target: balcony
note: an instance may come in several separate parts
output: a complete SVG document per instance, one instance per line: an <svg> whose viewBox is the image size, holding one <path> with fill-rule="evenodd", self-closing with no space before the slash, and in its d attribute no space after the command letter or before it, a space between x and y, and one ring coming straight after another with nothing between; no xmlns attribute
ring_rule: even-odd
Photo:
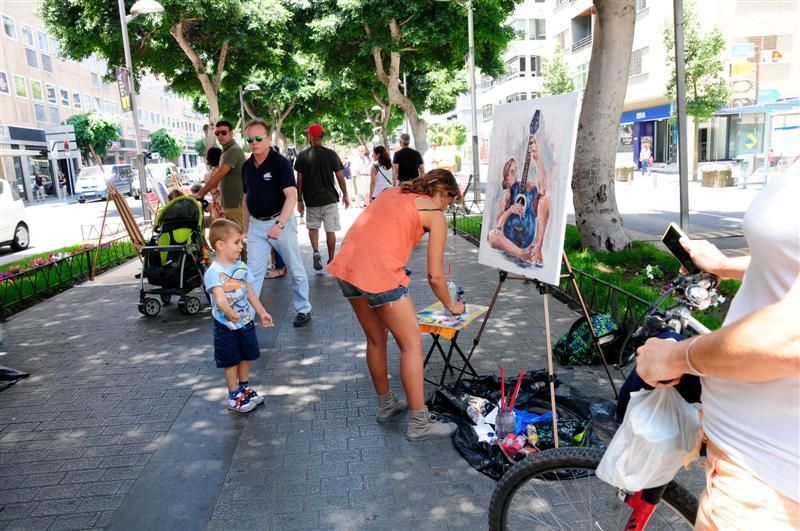
<svg viewBox="0 0 800 531"><path fill-rule="evenodd" d="M570 50L574 53L592 43L592 34L589 35L573 43Z"/></svg>

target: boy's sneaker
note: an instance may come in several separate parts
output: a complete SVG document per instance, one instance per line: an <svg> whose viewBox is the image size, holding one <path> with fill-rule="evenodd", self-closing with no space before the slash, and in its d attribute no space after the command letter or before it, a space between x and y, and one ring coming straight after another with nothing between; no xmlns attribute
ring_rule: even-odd
<svg viewBox="0 0 800 531"><path fill-rule="evenodd" d="M264 397L259 395L252 387L248 386L242 391L248 400L256 405L261 405L264 401Z"/></svg>
<svg viewBox="0 0 800 531"><path fill-rule="evenodd" d="M244 413L248 412L252 410L256 407L256 403L252 402L248 398L245 394L241 392L237 392L232 399L230 397L228 400L228 410Z"/></svg>
<svg viewBox="0 0 800 531"><path fill-rule="evenodd" d="M313 266L316 271L321 271L323 267L322 268L321 256L319 252L315 251L313 254Z"/></svg>

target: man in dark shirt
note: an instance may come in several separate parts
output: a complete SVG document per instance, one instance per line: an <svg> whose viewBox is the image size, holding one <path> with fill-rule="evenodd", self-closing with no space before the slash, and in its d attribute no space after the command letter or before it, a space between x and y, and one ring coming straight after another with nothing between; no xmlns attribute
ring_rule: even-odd
<svg viewBox="0 0 800 531"><path fill-rule="evenodd" d="M306 131L311 147L299 153L294 165L297 172L297 185L299 197L298 209L301 214L306 213L306 222L313 251L313 268L318 271L322 271L322 262L318 247L319 229L324 224L329 263L335 255L336 237L335 232L341 229L339 219L338 205L339 195L335 187L334 176L342 193L342 201L347 209L350 205L349 198L341 160L335 151L322 146L324 129L321 125L314 123Z"/></svg>
<svg viewBox="0 0 800 531"><path fill-rule="evenodd" d="M297 314L294 320L294 326L303 326L310 320L311 308L308 296L309 284L302 262L297 237L297 225L294 212L298 194L292 168L289 160L270 148L269 128L264 121L252 120L246 125L246 140L251 147L252 156L242 165L244 228L249 248L248 266L255 279L253 286L256 293L260 294L267 265L267 259L273 247L284 260L293 285L292 301Z"/></svg>
<svg viewBox="0 0 800 531"><path fill-rule="evenodd" d="M410 141L410 137L407 133L400 134L400 141L401 149L395 152L392 160L393 166L393 185L418 178L423 176L425 172L423 159L419 152L409 147Z"/></svg>
<svg viewBox="0 0 800 531"><path fill-rule="evenodd" d="M242 181L242 167L246 159L244 152L233 137L233 126L229 120L221 120L216 123L215 135L223 148L223 153L219 165L209 179L199 191L193 195L196 199L203 199L207 193L219 186L221 207L225 218L235 222L244 228L242 204L243 200ZM242 260L247 262L247 247L242 251Z"/></svg>

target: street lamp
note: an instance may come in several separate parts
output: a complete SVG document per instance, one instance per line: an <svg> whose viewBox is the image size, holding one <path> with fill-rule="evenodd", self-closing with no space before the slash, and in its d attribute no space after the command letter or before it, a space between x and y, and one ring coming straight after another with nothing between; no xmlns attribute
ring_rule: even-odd
<svg viewBox="0 0 800 531"><path fill-rule="evenodd" d="M477 107L475 67L474 57L475 51L474 36L473 13L473 4L472 0L465 0L465 5L468 16L468 63L471 101L472 143L473 181L473 196L475 201L480 201L481 192L480 183L480 170L479 151L477 127ZM448 2L452 0L436 0L442 2Z"/></svg>
<svg viewBox="0 0 800 531"><path fill-rule="evenodd" d="M147 188L143 152L141 144L136 97L128 30L128 23L140 15L163 12L163 6L154 0L139 0L132 6L130 15L126 15L124 0L118 0L118 4L121 24L126 66L131 78L131 85L129 89L131 110L134 127L136 158L139 167L140 193L144 221L151 221L151 215L147 199Z"/></svg>
<svg viewBox="0 0 800 531"><path fill-rule="evenodd" d="M239 93L240 105L240 113L242 128L242 138L244 141L245 135L245 125L246 121L245 118L244 101L243 96L244 92L248 92L257 91L261 90L259 86L255 84L251 83L244 87L240 87Z"/></svg>

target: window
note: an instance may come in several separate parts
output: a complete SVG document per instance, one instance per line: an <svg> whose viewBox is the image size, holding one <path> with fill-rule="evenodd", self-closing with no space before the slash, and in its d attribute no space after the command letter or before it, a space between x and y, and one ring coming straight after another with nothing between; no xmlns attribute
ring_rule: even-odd
<svg viewBox="0 0 800 531"><path fill-rule="evenodd" d="M517 77L525 77L525 58L516 56L507 61L508 78Z"/></svg>
<svg viewBox="0 0 800 531"><path fill-rule="evenodd" d="M493 106L491 104L483 106L482 111L482 115L483 121L488 121L492 119L493 113Z"/></svg>
<svg viewBox="0 0 800 531"><path fill-rule="evenodd" d="M93 86L97 88L100 88L100 82L98 74L94 72L91 72L91 81Z"/></svg>
<svg viewBox="0 0 800 531"><path fill-rule="evenodd" d="M557 46L560 50L564 50L566 46L568 35L568 30L565 30L560 33L556 35L555 40L556 48Z"/></svg>
<svg viewBox="0 0 800 531"><path fill-rule="evenodd" d="M92 103L92 99L90 95L84 93L82 101L85 109L88 111L92 111L93 109Z"/></svg>
<svg viewBox="0 0 800 531"><path fill-rule="evenodd" d="M104 106L103 108L105 113L110 114L111 114L112 110L110 101L106 99L105 101L104 99Z"/></svg>
<svg viewBox="0 0 800 531"><path fill-rule="evenodd" d="M34 106L34 112L36 121L40 123L47 123L47 113L44 105L39 103L34 103L33 108Z"/></svg>
<svg viewBox="0 0 800 531"><path fill-rule="evenodd" d="M81 102L81 95L79 91L73 91L72 94L73 107L79 109L82 107Z"/></svg>
<svg viewBox="0 0 800 531"><path fill-rule="evenodd" d="M545 19L530 19L529 22L530 27L529 30L529 40L544 40L546 37L545 23Z"/></svg>
<svg viewBox="0 0 800 531"><path fill-rule="evenodd" d="M22 76L14 74L14 81L15 93L17 97L23 98L27 98L28 96L27 86L25 78Z"/></svg>
<svg viewBox="0 0 800 531"><path fill-rule="evenodd" d="M578 90L582 90L585 88L588 77L589 63L584 63L577 66L575 78L574 77L576 87L574 87Z"/></svg>
<svg viewBox="0 0 800 531"><path fill-rule="evenodd" d="M121 111L120 104L115 101L113 102L112 103L112 113L115 114L121 114Z"/></svg>
<svg viewBox="0 0 800 531"><path fill-rule="evenodd" d="M61 50L56 39L49 37L50 49L53 54L60 58L62 57Z"/></svg>
<svg viewBox="0 0 800 531"><path fill-rule="evenodd" d="M527 91L522 93L516 93L509 95L506 99L506 103L511 103L515 102L524 101L528 99Z"/></svg>
<svg viewBox="0 0 800 531"><path fill-rule="evenodd" d="M68 89L62 88L61 88L59 92L60 94L60 102L62 106L70 107L69 93Z"/></svg>
<svg viewBox="0 0 800 531"><path fill-rule="evenodd" d="M102 106L101 99L98 97L94 97L94 109L98 112L103 112L103 108Z"/></svg>
<svg viewBox="0 0 800 531"><path fill-rule="evenodd" d="M541 72L540 73L541 63L541 58L538 56L530 56L530 75L533 77L539 76Z"/></svg>
<svg viewBox="0 0 800 531"><path fill-rule="evenodd" d="M5 36L11 39L17 40L15 21L13 18L6 15L2 15L2 19L3 29Z"/></svg>
<svg viewBox="0 0 800 531"><path fill-rule="evenodd" d="M59 124L61 120L60 119L60 113L59 108L50 106L52 107L49 107L50 115L50 119L51 123L55 124Z"/></svg>
<svg viewBox="0 0 800 531"><path fill-rule="evenodd" d="M7 74L6 72L0 72L0 94L10 95L10 86Z"/></svg>
<svg viewBox="0 0 800 531"><path fill-rule="evenodd" d="M44 71L49 73L53 73L53 71L52 60L50 56L43 54L41 54L41 58L42 68Z"/></svg>
<svg viewBox="0 0 800 531"><path fill-rule="evenodd" d="M648 49L649 48L645 47L638 50L633 51L630 64L629 71L629 77L639 75L643 73L643 65L644 59Z"/></svg>
<svg viewBox="0 0 800 531"><path fill-rule="evenodd" d="M48 37L46 33L42 31L37 31L38 41L38 45L40 50L46 53L49 51L48 44Z"/></svg>
<svg viewBox="0 0 800 531"><path fill-rule="evenodd" d="M31 79L30 82L31 96L33 100L38 101L43 101L43 95L42 82Z"/></svg>
<svg viewBox="0 0 800 531"><path fill-rule="evenodd" d="M520 39L525 39L527 35L526 21L523 19L516 19L512 21L511 25L514 30L516 37Z"/></svg>
<svg viewBox="0 0 800 531"><path fill-rule="evenodd" d="M643 10L647 8L647 0L635 0L635 8L636 12L638 12Z"/></svg>
<svg viewBox="0 0 800 531"><path fill-rule="evenodd" d="M38 68L37 55L36 51L31 48L25 48L26 63L33 68Z"/></svg>
<svg viewBox="0 0 800 531"><path fill-rule="evenodd" d="M46 87L46 94L47 102L55 106L58 102L57 97L57 92L55 86L50 84L46 84L45 89Z"/></svg>
<svg viewBox="0 0 800 531"><path fill-rule="evenodd" d="M31 26L26 24L21 24L21 30L23 41L25 45L33 47L35 45L34 42L33 31Z"/></svg>

